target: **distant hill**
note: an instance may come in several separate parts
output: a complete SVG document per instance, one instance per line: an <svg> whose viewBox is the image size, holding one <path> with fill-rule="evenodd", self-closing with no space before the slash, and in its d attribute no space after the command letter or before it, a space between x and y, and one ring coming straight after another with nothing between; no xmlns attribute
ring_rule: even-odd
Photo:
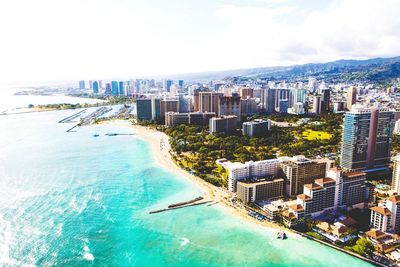
<svg viewBox="0 0 400 267"><path fill-rule="evenodd" d="M170 78L179 78L191 80L202 79L222 79L228 77L258 78L275 79L302 80L311 76L322 79L334 81L362 81L382 83L388 82L395 78L400 78L400 56L391 58L377 58L365 60L341 60L325 63L312 63L301 65L297 65L281 67L267 67L244 69L221 71L175 75Z"/></svg>

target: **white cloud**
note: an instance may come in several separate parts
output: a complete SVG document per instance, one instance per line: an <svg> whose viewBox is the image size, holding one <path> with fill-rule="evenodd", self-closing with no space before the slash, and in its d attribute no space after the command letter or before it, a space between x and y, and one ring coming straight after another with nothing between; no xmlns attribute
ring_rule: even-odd
<svg viewBox="0 0 400 267"><path fill-rule="evenodd" d="M400 8L400 1L392 0L379 1L371 0L338 0L305 5L303 1L273 0L250 0L246 1L224 0L203 0L201 4L178 0L119 1L109 0L15 0L0 2L0 81L82 79L125 77L136 77L142 75L176 73L263 66L284 65L326 61L344 58L362 58L400 55L400 17L397 13Z"/></svg>

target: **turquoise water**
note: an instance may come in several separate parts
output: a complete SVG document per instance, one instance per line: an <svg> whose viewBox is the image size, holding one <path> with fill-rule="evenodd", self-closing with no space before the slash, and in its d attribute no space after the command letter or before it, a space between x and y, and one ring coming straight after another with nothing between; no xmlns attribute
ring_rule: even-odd
<svg viewBox="0 0 400 267"><path fill-rule="evenodd" d="M184 200L198 196L201 192L196 186L182 177L178 177L158 167L151 159L148 144L132 136L107 137L102 134L109 132L130 132L129 128L110 126L93 126L80 128L77 133L64 133L72 125L56 123L61 119L77 111L61 111L18 115L0 116L0 266L154 266L371 266L359 260L301 237L293 236L284 241L275 239L276 231L247 224L239 218L233 217L218 206L199 206L149 215L148 211L166 206L172 202ZM97 138L93 137L94 132L101 135Z"/></svg>

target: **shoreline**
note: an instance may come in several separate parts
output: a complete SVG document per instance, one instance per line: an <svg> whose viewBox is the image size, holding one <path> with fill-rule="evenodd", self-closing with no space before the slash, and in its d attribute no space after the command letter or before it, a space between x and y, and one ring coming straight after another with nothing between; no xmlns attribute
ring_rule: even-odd
<svg viewBox="0 0 400 267"><path fill-rule="evenodd" d="M162 132L148 127L130 124L123 120L100 121L99 125L105 125L124 126L133 129L135 135L140 139L146 142L150 145L150 152L156 164L174 174L184 177L194 183L204 192L203 197L212 201L220 207L226 212L235 217L242 220L250 225L261 227L260 230L274 231L277 233L280 231L284 231L288 237L299 238L307 238L313 241L321 244L358 259L376 266L384 266L381 264L373 260L335 246L326 242L310 237L307 235L279 225L276 223L266 221L262 222L247 215L247 211L233 206L233 205L228 202L229 194L220 188L213 185L196 176L189 173L185 170L181 169L173 160L169 152L170 151L169 136ZM163 149L160 145L161 140L163 140Z"/></svg>
<svg viewBox="0 0 400 267"><path fill-rule="evenodd" d="M309 236L307 235L279 225L276 223L266 221L262 222L247 215L247 211L233 206L229 202L226 198L229 198L229 194L220 188L213 185L196 176L189 173L185 170L181 169L173 160L169 152L170 151L169 136L162 132L144 126L134 125L129 125L133 130L137 137L149 143L151 148L151 153L156 162L160 167L164 168L173 173L185 177L194 183L205 192L206 197L218 204L223 210L231 215L243 220L249 224L262 227L260 230L276 231L277 234L280 231L284 231L288 237L296 237L309 238ZM381 264L373 260L335 246L326 242L311 237L312 241L331 248L348 255L377 266L384 266ZM160 151L160 141L164 139L164 148ZM109 121L110 125L119 121Z"/></svg>
<svg viewBox="0 0 400 267"><path fill-rule="evenodd" d="M112 120L110 121L104 121L99 123L99 125L108 125L123 126L131 128L136 136L149 144L151 156L159 167L163 168L176 175L178 175L187 179L193 183L203 191L203 197L207 200L211 200L220 207L226 212L236 217L243 219L248 223L266 228L269 230L274 230L277 232L282 230L286 232L286 234L300 236L292 230L271 222L266 221L262 222L247 215L247 210L236 208L229 203L229 194L222 189L211 184L196 176L191 174L185 170L181 169L173 160L169 152L170 150L169 137L164 133L144 126L127 124L126 121L120 120ZM163 148L161 149L160 142L163 142Z"/></svg>

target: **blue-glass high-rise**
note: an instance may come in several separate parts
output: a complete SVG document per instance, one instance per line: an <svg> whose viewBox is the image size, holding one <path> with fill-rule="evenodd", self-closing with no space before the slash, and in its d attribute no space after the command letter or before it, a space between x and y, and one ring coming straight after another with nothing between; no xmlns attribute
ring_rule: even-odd
<svg viewBox="0 0 400 267"><path fill-rule="evenodd" d="M94 81L92 84L92 89L94 94L98 94L99 92L99 85L98 81Z"/></svg>
<svg viewBox="0 0 400 267"><path fill-rule="evenodd" d="M116 81L112 81L111 84L111 95L113 96L117 96L119 93L119 89L118 82Z"/></svg>
<svg viewBox="0 0 400 267"><path fill-rule="evenodd" d="M79 82L79 88L80 90L84 90L86 88L85 83L85 82L86 81L82 80L80 81Z"/></svg>
<svg viewBox="0 0 400 267"><path fill-rule="evenodd" d="M124 83L125 82L121 81L119 83L119 95L121 96L125 95L124 88Z"/></svg>
<svg viewBox="0 0 400 267"><path fill-rule="evenodd" d="M345 114L341 154L341 168L348 170L372 170L376 169L387 168L390 161L390 155L394 118L394 114L389 109L383 108L366 108L353 106L353 109Z"/></svg>
<svg viewBox="0 0 400 267"><path fill-rule="evenodd" d="M172 80L166 80L165 83L165 90L168 92L170 92L170 87L172 86L173 82Z"/></svg>

